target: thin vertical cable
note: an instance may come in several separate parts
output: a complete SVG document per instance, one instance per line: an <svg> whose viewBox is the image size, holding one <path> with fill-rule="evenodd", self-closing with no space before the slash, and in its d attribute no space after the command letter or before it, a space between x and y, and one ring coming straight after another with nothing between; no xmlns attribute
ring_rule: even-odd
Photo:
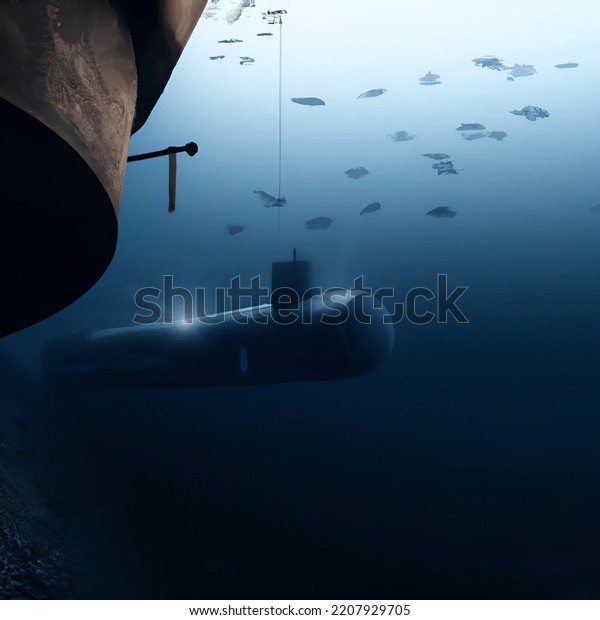
<svg viewBox="0 0 600 620"><path fill-rule="evenodd" d="M282 165L282 19L280 15L279 20L280 29L279 36L279 143L278 158L279 162L278 177L278 198L281 198L281 187ZM281 206L277 207L278 219L278 235L280 231L280 218Z"/></svg>

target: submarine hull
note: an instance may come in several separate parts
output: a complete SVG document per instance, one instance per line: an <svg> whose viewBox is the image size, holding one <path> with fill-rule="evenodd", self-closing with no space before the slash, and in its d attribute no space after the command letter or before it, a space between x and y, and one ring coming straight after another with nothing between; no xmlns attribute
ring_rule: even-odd
<svg viewBox="0 0 600 620"><path fill-rule="evenodd" d="M307 300L297 312L282 311L272 305L249 308L210 317L211 324L196 319L192 322L160 323L99 331L85 336L60 340L48 346L44 354L44 376L48 383L104 387L187 387L256 384L314 380L333 380L359 376L374 371L390 353L394 340L394 327L384 321L385 308L373 308L371 300L365 297L357 308L357 296L349 294L335 299L335 307L320 296Z"/></svg>

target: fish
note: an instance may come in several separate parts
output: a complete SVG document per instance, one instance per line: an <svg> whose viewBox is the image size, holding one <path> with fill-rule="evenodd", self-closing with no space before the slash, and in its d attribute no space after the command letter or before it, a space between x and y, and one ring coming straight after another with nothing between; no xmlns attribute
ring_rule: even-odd
<svg viewBox="0 0 600 620"><path fill-rule="evenodd" d="M484 68L486 67L493 70L504 70L509 68L502 64L501 59L494 56L486 56L482 57L479 57L472 60L475 64Z"/></svg>
<svg viewBox="0 0 600 620"><path fill-rule="evenodd" d="M257 33L256 37L257 36L273 36L272 33L268 32L260 32L262 33Z"/></svg>
<svg viewBox="0 0 600 620"><path fill-rule="evenodd" d="M420 84L425 86L438 85L442 83L439 79L440 75L429 72L427 74L419 79Z"/></svg>
<svg viewBox="0 0 600 620"><path fill-rule="evenodd" d="M243 40L232 38L233 39L223 40L219 40L218 43L236 43L243 42Z"/></svg>
<svg viewBox="0 0 600 620"><path fill-rule="evenodd" d="M510 74L515 77L521 77L534 75L537 72L533 65L523 65L515 64L511 69Z"/></svg>
<svg viewBox="0 0 600 620"><path fill-rule="evenodd" d="M321 106L326 104L322 99L314 97L303 97L301 98L291 98L292 102L302 105L313 106Z"/></svg>
<svg viewBox="0 0 600 620"><path fill-rule="evenodd" d="M225 228L228 233L232 236L238 234L244 230L244 226L239 225L235 224L230 224L225 227Z"/></svg>
<svg viewBox="0 0 600 620"><path fill-rule="evenodd" d="M435 82L435 81L440 79L440 76L436 73L431 73L431 71L428 71L426 76L425 74L422 78L419 78L419 82Z"/></svg>
<svg viewBox="0 0 600 620"><path fill-rule="evenodd" d="M225 56L223 55L218 55L216 56L209 56L210 60L220 60L224 59Z"/></svg>
<svg viewBox="0 0 600 620"><path fill-rule="evenodd" d="M360 215L367 213L372 213L381 209L381 203L377 202L374 202L369 204L361 210Z"/></svg>
<svg viewBox="0 0 600 620"><path fill-rule="evenodd" d="M387 92L387 89L383 88L379 88L375 89L372 89L364 92L357 97L358 98L371 98L379 96Z"/></svg>
<svg viewBox="0 0 600 620"><path fill-rule="evenodd" d="M264 201L265 202L271 202L276 200L275 197L261 190L254 190L254 193L258 195L260 199Z"/></svg>
<svg viewBox="0 0 600 620"><path fill-rule="evenodd" d="M579 66L578 63L572 62L567 62L569 63L564 63L555 65L555 68L562 69L575 68Z"/></svg>
<svg viewBox="0 0 600 620"><path fill-rule="evenodd" d="M251 64L255 62L253 58L249 57L239 57L240 59L240 65Z"/></svg>
<svg viewBox="0 0 600 620"><path fill-rule="evenodd" d="M330 226L333 221L331 218L322 216L321 217L317 217L306 221L305 225L308 230L326 229L330 227Z"/></svg>
<svg viewBox="0 0 600 620"><path fill-rule="evenodd" d="M453 162L449 160L444 160L446 161L441 161L433 164L432 168L436 170L438 175L458 174L458 170L455 170Z"/></svg>
<svg viewBox="0 0 600 620"><path fill-rule="evenodd" d="M470 141L479 139L487 137L487 134L483 132L474 132L476 133L462 134L462 139Z"/></svg>
<svg viewBox="0 0 600 620"><path fill-rule="evenodd" d="M530 121L536 121L537 118L546 118L550 116L548 111L537 106L526 106L519 110L513 110L509 113L516 115L524 116Z"/></svg>
<svg viewBox="0 0 600 620"><path fill-rule="evenodd" d="M422 155L422 156L430 158L436 160L446 160L452 157L448 154L442 153L427 153Z"/></svg>
<svg viewBox="0 0 600 620"><path fill-rule="evenodd" d="M287 202L284 197L275 198L275 197L261 190L254 190L254 193L258 195L260 199L264 201L264 206L269 208L272 207L280 207L284 206Z"/></svg>
<svg viewBox="0 0 600 620"><path fill-rule="evenodd" d="M366 168L362 167L353 168L349 169L344 172L348 177L354 179L358 179L365 176L369 174L369 172Z"/></svg>
<svg viewBox="0 0 600 620"><path fill-rule="evenodd" d="M429 71L426 75L420 78L419 79L420 82L425 84L428 83L434 83L438 81L440 77L440 75L432 73Z"/></svg>
<svg viewBox="0 0 600 620"><path fill-rule="evenodd" d="M492 138L498 141L502 141L507 135L507 133L502 131L492 131L487 134L487 138Z"/></svg>
<svg viewBox="0 0 600 620"><path fill-rule="evenodd" d="M454 217L458 213L447 206L439 206L427 212L427 215L434 217L441 218Z"/></svg>
<svg viewBox="0 0 600 620"><path fill-rule="evenodd" d="M459 131L485 130L486 129L484 125L477 123L470 123L464 124L464 123L455 129Z"/></svg>
<svg viewBox="0 0 600 620"><path fill-rule="evenodd" d="M388 134L387 138L394 142L401 142L408 141L412 140L418 136L410 134L406 131L402 130L391 134Z"/></svg>

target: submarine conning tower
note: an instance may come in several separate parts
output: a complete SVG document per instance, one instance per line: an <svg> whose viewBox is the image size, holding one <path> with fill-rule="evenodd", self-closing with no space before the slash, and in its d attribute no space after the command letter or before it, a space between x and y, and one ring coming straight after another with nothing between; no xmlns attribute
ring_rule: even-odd
<svg viewBox="0 0 600 620"><path fill-rule="evenodd" d="M254 385L301 381L336 380L355 378L375 371L389 355L394 345L394 326L386 320L387 310L364 290L334 288L324 292L311 286L312 262L297 259L295 249L292 260L272 263L271 303L239 308L213 315L186 319L149 322L145 324L87 332L50 342L45 346L42 363L42 376L49 385L76 385L101 388L111 387L181 388L226 385Z"/></svg>
<svg viewBox="0 0 600 620"><path fill-rule="evenodd" d="M304 299L309 296L314 296L314 289L312 289L312 279L313 275L312 262L307 260L297 260L297 250L294 247L292 261L272 262L271 291L271 304L276 307L280 306L280 301L288 299L290 293L297 295L300 299Z"/></svg>
<svg viewBox="0 0 600 620"><path fill-rule="evenodd" d="M95 284L110 263L115 250L118 230L117 219L130 135L144 124L165 86L208 0L28 0L28 2L0 2L0 120L2 124L1 208L0 243L3 291L0 306L0 338L33 324L68 306Z"/></svg>

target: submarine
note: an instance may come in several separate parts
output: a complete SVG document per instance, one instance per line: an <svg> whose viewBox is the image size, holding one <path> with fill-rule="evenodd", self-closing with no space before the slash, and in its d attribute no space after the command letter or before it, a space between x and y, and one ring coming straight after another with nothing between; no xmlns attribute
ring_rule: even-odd
<svg viewBox="0 0 600 620"><path fill-rule="evenodd" d="M163 91L178 60L208 0L27 0L27 2L0 2L0 120L2 124L2 166L0 170L2 217L0 236L3 293L0 302L0 338L41 321L77 300L97 282L111 262L117 243L119 206L130 136L144 124Z"/></svg>
<svg viewBox="0 0 600 620"><path fill-rule="evenodd" d="M46 345L42 360L42 372L46 384L106 388L134 388L139 387L180 388L344 379L372 373L387 358L394 344L394 326L385 319L387 312L383 304L361 290L335 288L324 292L310 287L311 261L297 260L294 252L293 260L273 263L270 303L210 315L210 322L199 318L99 330L57 340Z"/></svg>

